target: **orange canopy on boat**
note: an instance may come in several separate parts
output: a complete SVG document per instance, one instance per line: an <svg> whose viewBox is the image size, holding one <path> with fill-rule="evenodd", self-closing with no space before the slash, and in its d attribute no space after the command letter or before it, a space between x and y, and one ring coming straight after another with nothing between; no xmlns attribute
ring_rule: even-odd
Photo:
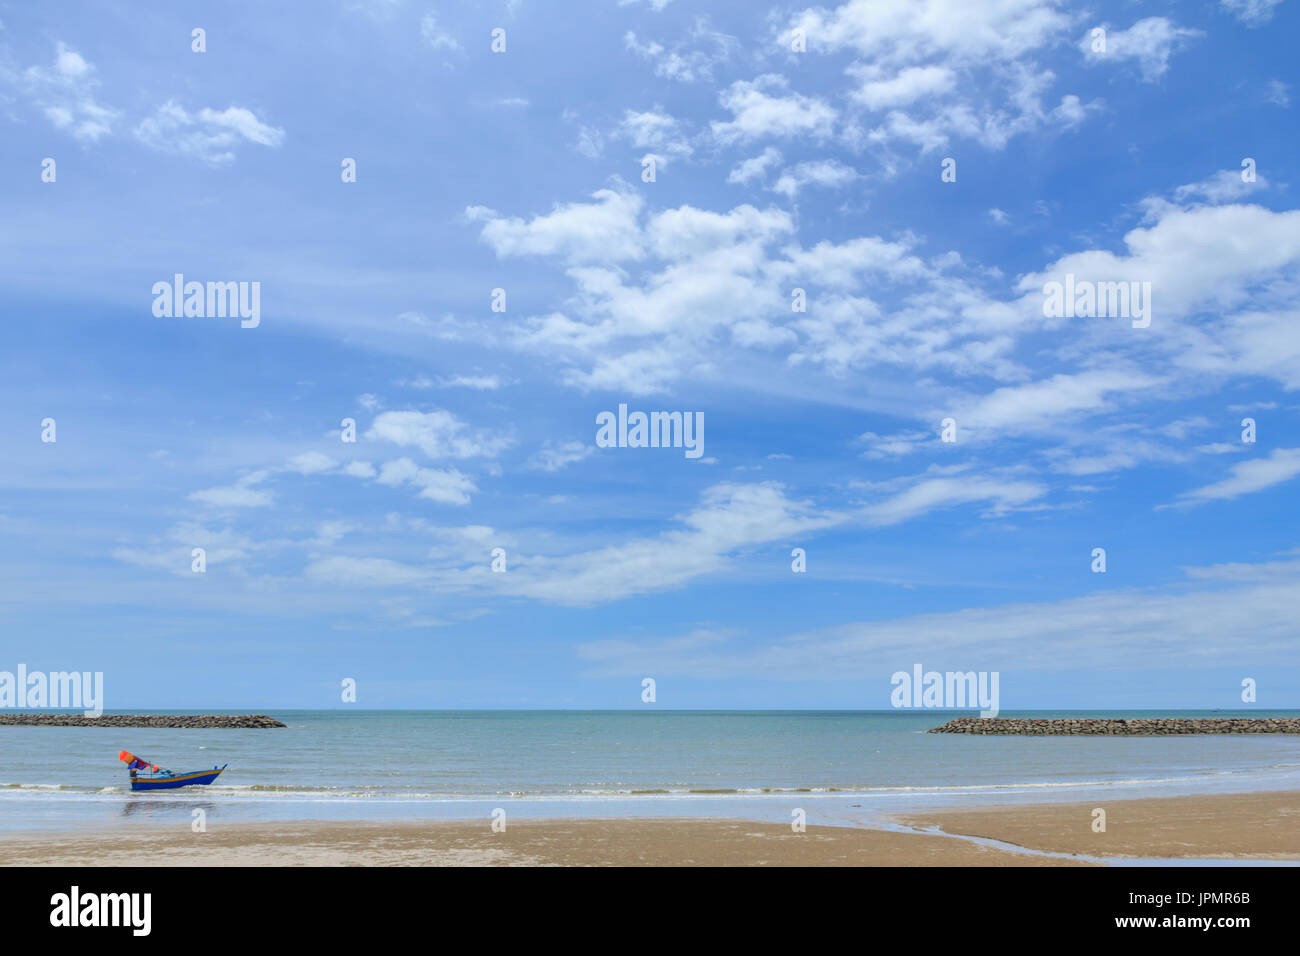
<svg viewBox="0 0 1300 956"><path fill-rule="evenodd" d="M124 750L120 750L118 759L126 763L131 770L140 769L151 769L155 772L159 770L158 766L152 765L147 761Z"/></svg>

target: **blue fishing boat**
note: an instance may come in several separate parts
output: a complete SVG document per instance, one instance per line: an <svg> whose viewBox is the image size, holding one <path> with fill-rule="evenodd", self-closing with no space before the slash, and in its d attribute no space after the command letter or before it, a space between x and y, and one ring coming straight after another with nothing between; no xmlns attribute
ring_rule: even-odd
<svg viewBox="0 0 1300 956"><path fill-rule="evenodd" d="M130 777L130 783L132 791L171 789L194 785L209 785L225 770L228 764L219 768L215 766L210 770L177 773L160 767L123 750L119 754L119 759L127 764Z"/></svg>

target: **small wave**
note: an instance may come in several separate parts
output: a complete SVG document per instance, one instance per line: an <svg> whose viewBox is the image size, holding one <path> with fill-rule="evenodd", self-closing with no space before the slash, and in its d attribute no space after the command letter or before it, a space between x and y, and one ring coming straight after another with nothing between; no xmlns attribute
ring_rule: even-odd
<svg viewBox="0 0 1300 956"><path fill-rule="evenodd" d="M1097 771L1087 777L985 782L934 782L880 785L839 783L813 786L695 786L685 780L661 783L612 781L552 788L528 787L500 790L490 788L444 791L422 780L402 786L370 780L368 786L306 783L224 783L166 791L169 799L221 799L245 801L350 801L383 802L439 801L455 802L500 799L543 801L712 798L722 800L791 796L935 797L979 794L1044 793L1067 793L1071 791L1224 785L1239 780L1249 789L1262 782L1294 779L1300 764L1285 760L1260 767L1231 769L1190 768L1147 777L1117 774L1109 779ZM0 782L0 798L19 800L43 797L55 800L119 798L124 795L147 800L151 794L129 794L125 785L105 786L99 780L78 785L40 782Z"/></svg>

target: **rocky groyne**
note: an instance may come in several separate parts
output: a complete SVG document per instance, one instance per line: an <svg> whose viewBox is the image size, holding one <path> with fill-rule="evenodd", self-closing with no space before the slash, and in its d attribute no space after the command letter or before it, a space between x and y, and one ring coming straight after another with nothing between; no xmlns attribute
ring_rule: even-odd
<svg viewBox="0 0 1300 956"><path fill-rule="evenodd" d="M1054 719L961 717L931 729L929 733L1050 736L1071 735L1159 736L1170 735L1233 734L1300 734L1300 718L1147 718L1125 719L1075 718Z"/></svg>
<svg viewBox="0 0 1300 956"><path fill-rule="evenodd" d="M97 717L58 713L0 713L0 726L89 727L199 729L249 729L282 728L288 726L266 715L116 715L104 714Z"/></svg>

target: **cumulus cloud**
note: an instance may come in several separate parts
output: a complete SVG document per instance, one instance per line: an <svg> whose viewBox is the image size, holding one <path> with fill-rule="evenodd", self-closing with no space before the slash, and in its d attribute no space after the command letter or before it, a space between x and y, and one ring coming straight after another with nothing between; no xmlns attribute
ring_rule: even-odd
<svg viewBox="0 0 1300 956"><path fill-rule="evenodd" d="M472 428L447 410L434 410L429 412L407 411L385 411L376 416L365 435L367 439L388 441L401 446L418 447L429 459L493 457L512 444L511 438Z"/></svg>
<svg viewBox="0 0 1300 956"><path fill-rule="evenodd" d="M314 450L297 455L290 459L289 467L303 475L317 474L331 471L337 467L337 463L329 456Z"/></svg>
<svg viewBox="0 0 1300 956"><path fill-rule="evenodd" d="M729 60L739 46L739 41L734 37L710 29L704 20L697 22L688 39L679 41L667 46L656 41L640 41L634 31L628 31L624 38L625 48L653 65L655 75L681 83L694 83L713 79L715 68Z"/></svg>
<svg viewBox="0 0 1300 956"><path fill-rule="evenodd" d="M99 84L94 66L63 42L57 42L53 63L47 67L31 66L20 76L20 82L47 118L56 128L69 132L78 140L93 142L112 132L113 125L120 116L119 111L101 104L96 97Z"/></svg>
<svg viewBox="0 0 1300 956"><path fill-rule="evenodd" d="M418 489L417 497L431 500L439 503L460 506L469 504L471 495L477 491L476 483L456 469L431 469L418 466L413 460L404 457L382 464L376 480L380 484L394 486L407 485Z"/></svg>
<svg viewBox="0 0 1300 956"><path fill-rule="evenodd" d="M657 108L649 111L627 110L616 131L616 135L639 148L652 150L665 160L690 157L694 151L679 121Z"/></svg>
<svg viewBox="0 0 1300 956"><path fill-rule="evenodd" d="M826 188L837 188L845 186L860 177L856 170L836 160L828 159L802 162L784 170L771 188L775 191L794 199L802 188L811 185Z"/></svg>
<svg viewBox="0 0 1300 956"><path fill-rule="evenodd" d="M490 209L480 206L467 207L466 213L470 220L484 222L481 235L498 256L531 255L562 255L580 263L593 262L613 262L638 258L642 255L638 219L643 203L639 197L629 191L602 189L591 195L595 202L558 204L550 213L536 216L529 220L500 217Z"/></svg>
<svg viewBox="0 0 1300 956"><path fill-rule="evenodd" d="M1125 255L1097 249L1063 256L1044 271L1024 276L1018 285L1041 303L1042 287L1048 280L1062 281L1070 273L1079 281L1149 281L1152 286L1153 307L1152 326L1161 323L1170 332L1169 320L1208 307L1229 309L1250 299L1251 292L1264 277L1292 270L1300 260L1300 211L1274 212L1254 205L1183 206L1154 204L1148 207L1154 218L1147 224L1124 235Z"/></svg>
<svg viewBox="0 0 1300 956"><path fill-rule="evenodd" d="M720 94L718 102L734 116L730 121L712 121L711 128L714 136L721 144L745 143L766 137L788 138L798 136L824 138L831 135L837 112L821 99L789 91L789 84L785 77L775 74L765 74L751 81L736 81Z"/></svg>
<svg viewBox="0 0 1300 956"><path fill-rule="evenodd" d="M1048 94L1056 78L1035 57L1048 57L1073 22L1055 0L991 0L975 4L942 0L852 0L832 9L810 8L794 15L781 30L780 42L787 47L798 30L812 50L855 53L859 59L847 67L849 116L842 133L849 146L889 151L896 144L913 146L926 153L944 147L954 138L971 139L991 149L1002 149L1011 138L1043 128L1067 129L1080 123L1096 105L1082 103L1076 94L1062 94L1053 106Z"/></svg>
<svg viewBox="0 0 1300 956"><path fill-rule="evenodd" d="M966 262L954 252L919 253L926 239L914 235L864 236L801 246L793 217L783 210L743 204L721 212L686 205L655 211L633 190L617 187L526 220L478 209L481 237L500 257L535 256L551 259L564 270L574 289L560 310L518 318L502 334L513 348L558 361L561 381L582 389L620 389L626 394L650 394L710 366L730 347L782 356L789 368L820 367L837 378L865 368L891 368L915 375L946 374L946 405L917 408L927 417L960 411L964 429L1047 434L1056 419L1080 420L1121 410L1139 396L1164 395L1237 373L1269 376L1289 387L1300 387L1300 333L1289 291L1300 278L1300 211L1277 212L1242 202L1237 180L1218 175L1139 204L1143 219L1115 244L1087 244L1013 280ZM1078 282L1150 284L1150 328L1134 330L1127 318L1062 318L1044 316L1044 285L1072 277ZM849 180L852 168L793 164L781 191L793 195L824 171L830 184ZM1058 367L1036 375L1021 349L1046 330L1056 336ZM1144 459L1104 449L1071 452L1082 467ZM779 157L766 150L732 178L752 182ZM791 288L807 293L807 311L791 310Z"/></svg>
<svg viewBox="0 0 1300 956"><path fill-rule="evenodd" d="M950 67L938 65L908 67L892 75L878 65L856 64L848 73L860 82L851 94L852 99L873 111L910 105L920 99L950 92L957 83L956 73Z"/></svg>
<svg viewBox="0 0 1300 956"><path fill-rule="evenodd" d="M1221 203L1235 201L1268 186L1268 180L1261 174L1256 174L1254 179L1248 182L1243 179L1242 170L1222 170L1204 180L1177 187L1174 191L1174 197L1177 202L1184 203L1200 199L1213 203Z"/></svg>
<svg viewBox="0 0 1300 956"><path fill-rule="evenodd" d="M1136 22L1126 30L1118 30L1105 23L1100 29L1106 30L1104 46L1095 41L1091 30L1078 42L1087 62L1093 63L1135 60L1145 82L1153 82L1161 77L1168 69L1170 57L1193 39L1203 35L1202 31L1179 27L1165 17L1149 17Z"/></svg>
<svg viewBox="0 0 1300 956"><path fill-rule="evenodd" d="M752 182L763 179L766 175L768 170L780 164L783 155L775 147L766 147L760 155L744 160L732 169L728 176L727 183L746 185Z"/></svg>

